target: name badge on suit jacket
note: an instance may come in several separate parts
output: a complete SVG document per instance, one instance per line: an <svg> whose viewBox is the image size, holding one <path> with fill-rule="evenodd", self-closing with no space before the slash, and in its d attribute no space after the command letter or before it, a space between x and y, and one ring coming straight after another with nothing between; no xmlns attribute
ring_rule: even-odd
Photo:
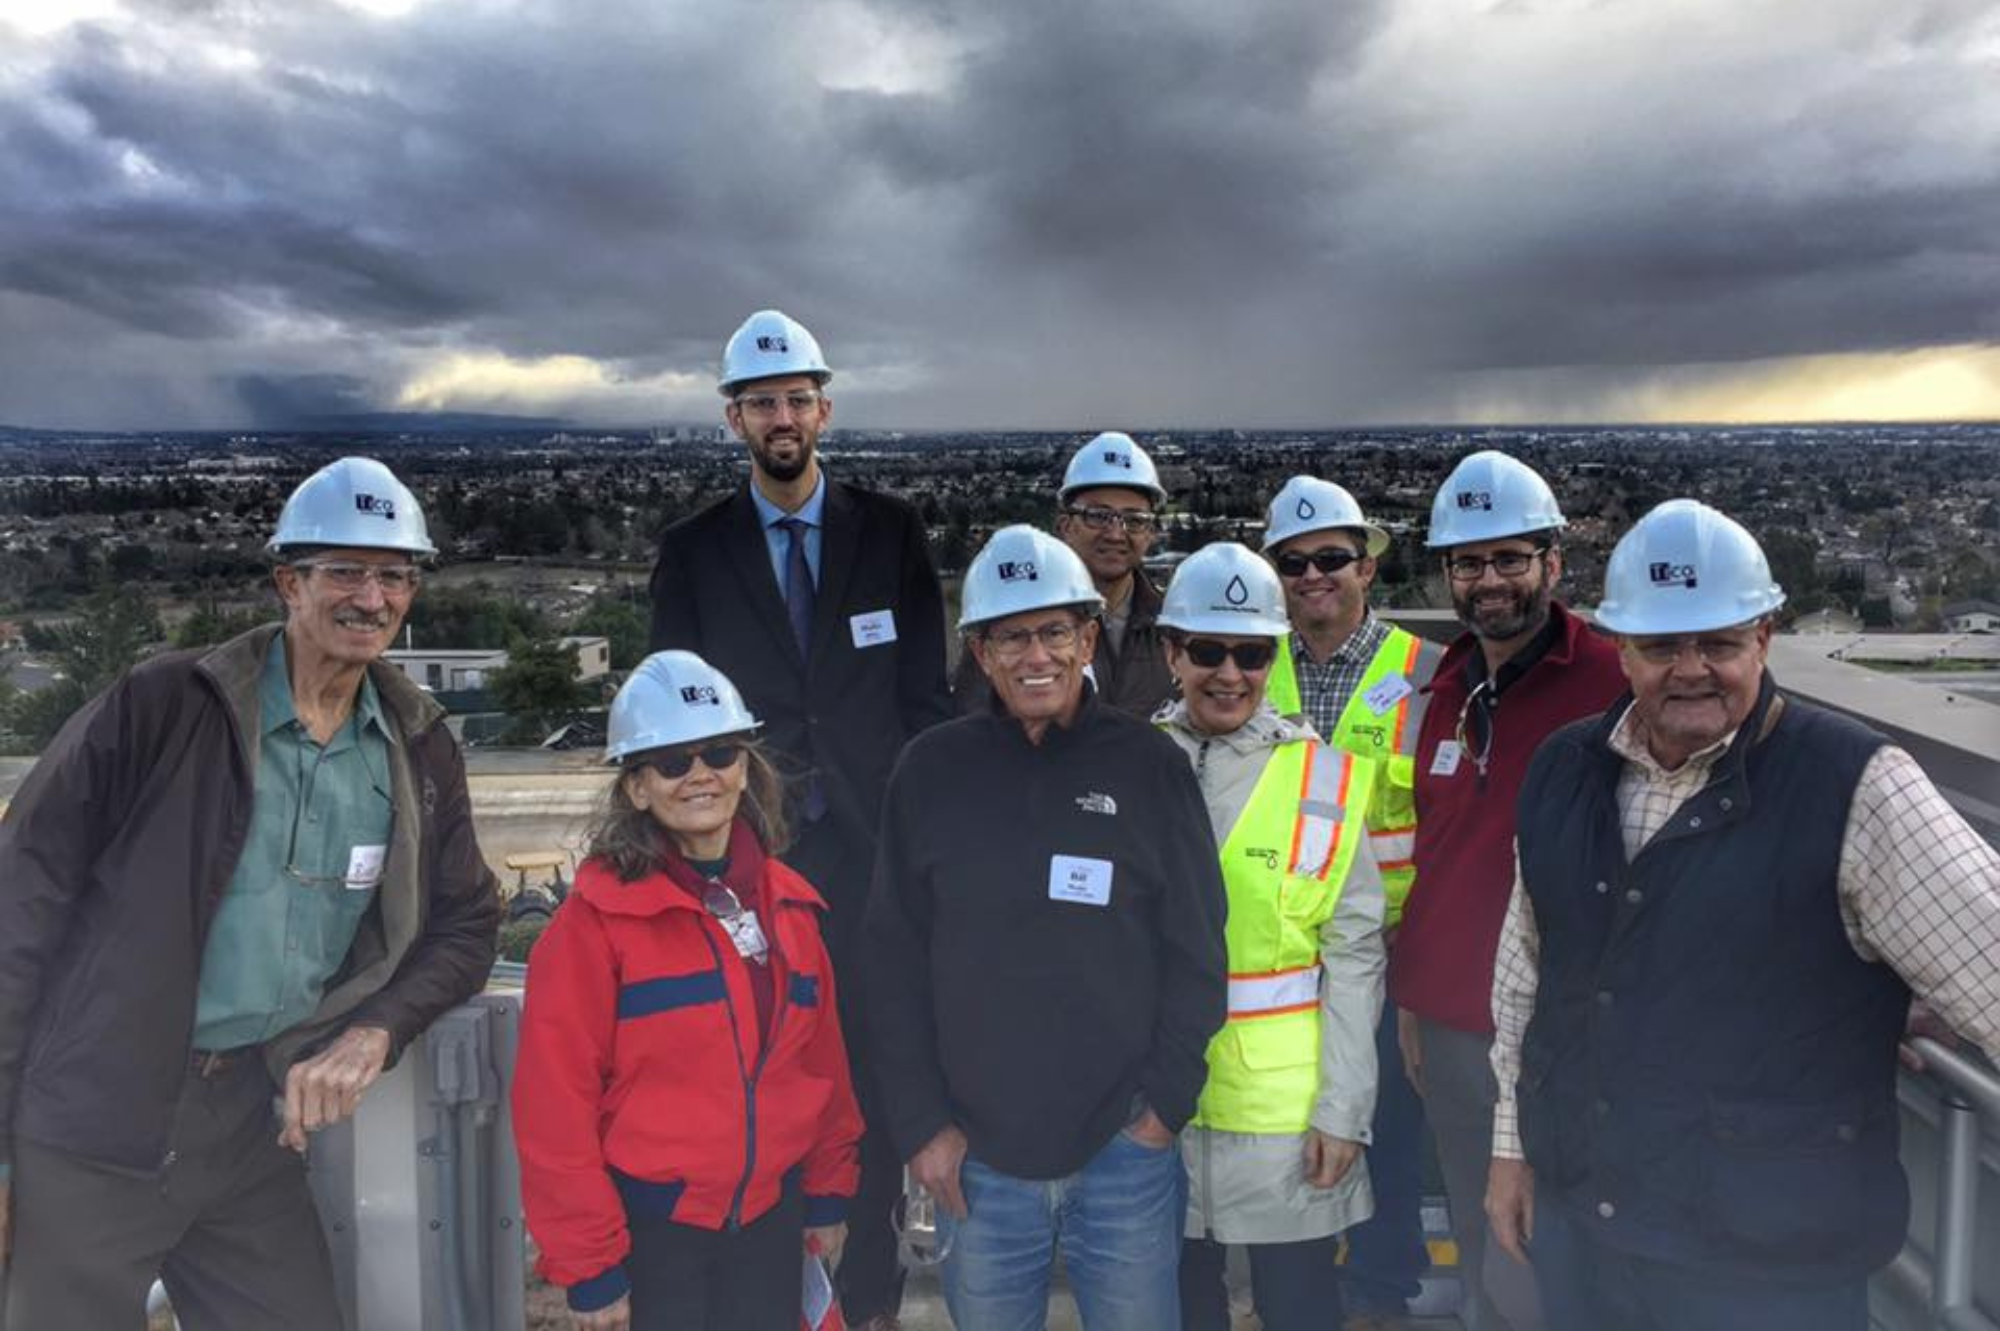
<svg viewBox="0 0 2000 1331"><path fill-rule="evenodd" d="M850 617L850 628L854 647L861 649L893 643L898 639L893 610L887 608Z"/></svg>

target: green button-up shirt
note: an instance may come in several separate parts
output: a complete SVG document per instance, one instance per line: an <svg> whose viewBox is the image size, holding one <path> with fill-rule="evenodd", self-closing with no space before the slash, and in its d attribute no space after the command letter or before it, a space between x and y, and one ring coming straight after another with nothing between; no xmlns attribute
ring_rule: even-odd
<svg viewBox="0 0 2000 1331"><path fill-rule="evenodd" d="M260 732L253 811L247 839L206 941L201 965L193 1046L220 1050L258 1043L290 1028L313 1013L328 982L339 970L381 878L391 823L389 737L374 686L365 674L352 716L325 746L316 742L298 718L293 704L283 635L272 646L260 685Z"/></svg>

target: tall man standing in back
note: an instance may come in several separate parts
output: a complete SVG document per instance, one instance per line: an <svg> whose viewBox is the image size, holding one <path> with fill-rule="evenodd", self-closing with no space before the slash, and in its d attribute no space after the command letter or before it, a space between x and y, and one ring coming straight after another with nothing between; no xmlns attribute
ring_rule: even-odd
<svg viewBox="0 0 2000 1331"><path fill-rule="evenodd" d="M1535 747L1561 725L1602 710L1624 687L1616 650L1552 597L1563 571L1558 532L1566 524L1548 484L1525 463L1485 450L1463 459L1446 480L1433 505L1428 545L1438 553L1464 633L1450 645L1435 675L1415 758L1417 890L1411 894L1390 963L1390 996L1400 1010L1405 1062L1424 1099L1444 1175L1473 1331L1527 1331L1541 1321L1532 1281L1521 1267L1488 1249L1483 1205L1497 1086L1489 1062L1494 1030L1490 1004L1495 955L1511 889L1516 798Z"/></svg>
<svg viewBox="0 0 2000 1331"><path fill-rule="evenodd" d="M437 1016L480 990L493 961L499 914L497 885L476 844L462 758L441 708L382 657L409 610L431 542L414 496L378 461L346 457L306 479L284 505L270 548L287 617L212 648L163 654L134 667L73 717L39 759L0 824L0 1263L12 1239L12 1271L0 1320L15 1330L138 1327L156 1275L189 1331L272 1327L341 1331L335 1275L301 1160L311 1133L352 1115L371 1084Z"/></svg>
<svg viewBox="0 0 2000 1331"><path fill-rule="evenodd" d="M1372 760L1377 782L1366 803L1370 847L1386 888L1385 934L1390 947L1414 881L1414 752L1430 697L1424 691L1442 653L1439 648L1377 618L1368 603L1379 557L1389 546L1389 533L1366 519L1351 492L1329 481L1302 475L1289 479L1269 503L1263 545L1284 589L1292 634L1273 664L1266 695L1280 714L1302 713L1329 744ZM1367 1158L1377 1206L1373 1216L1347 1233L1349 1256L1344 1278L1348 1331L1397 1328L1428 1264L1421 1217L1423 1107L1402 1071L1394 1005L1385 1002L1377 1034L1379 1086Z"/></svg>
<svg viewBox="0 0 2000 1331"><path fill-rule="evenodd" d="M1167 499L1154 461L1128 434L1104 431L1079 448L1068 463L1058 497L1055 532L1082 560L1103 603L1096 654L1090 672L1100 702L1146 719L1173 695L1173 683L1156 623L1163 595L1142 566L1160 530L1159 509ZM972 652L963 652L952 683L960 712L973 712L986 707L992 691Z"/></svg>
<svg viewBox="0 0 2000 1331"><path fill-rule="evenodd" d="M652 581L652 650L694 650L732 679L765 723L768 743L789 760L800 797L798 841L786 858L829 900L828 943L836 972L855 1085L871 1130L862 1145L862 1177L838 1278L845 1317L854 1328L894 1327L902 1288L889 1212L901 1188L895 1150L873 1126L880 1122L856 951L874 854L877 817L891 767L907 738L949 715L942 599L921 522L907 503L825 476L815 447L833 412L825 387L832 375L811 332L778 310L752 314L726 345L720 384L728 424L749 449L749 485L665 531Z"/></svg>

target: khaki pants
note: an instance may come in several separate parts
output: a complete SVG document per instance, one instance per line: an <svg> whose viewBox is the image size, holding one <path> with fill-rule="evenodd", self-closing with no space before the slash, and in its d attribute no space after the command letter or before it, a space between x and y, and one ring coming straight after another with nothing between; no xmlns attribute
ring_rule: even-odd
<svg viewBox="0 0 2000 1331"><path fill-rule="evenodd" d="M176 1112L171 1162L163 1171L142 1173L99 1165L32 1142L13 1142L13 1240L0 1331L54 1331L58 1328L142 1331L146 1296L155 1278L164 1281L184 1331L241 1331L266 1327L300 1331L343 1331L331 1264L300 1157L276 1143L272 1082L254 1056L212 1077L188 1074Z"/></svg>

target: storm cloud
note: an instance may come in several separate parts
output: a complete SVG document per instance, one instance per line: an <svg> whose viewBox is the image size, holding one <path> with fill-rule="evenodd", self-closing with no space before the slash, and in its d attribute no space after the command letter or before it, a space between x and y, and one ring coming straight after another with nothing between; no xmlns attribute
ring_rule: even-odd
<svg viewBox="0 0 2000 1331"><path fill-rule="evenodd" d="M835 362L842 420L908 426L1282 425L1455 418L1502 399L1533 416L1576 415L1705 366L2000 342L2000 17L1984 2L1519 0L982 5L946 0L695 3L553 0L129 2L109 13L0 38L0 422L86 428L261 424L415 404L631 424L714 418L713 369L721 341L750 309L777 304L811 324Z"/></svg>

